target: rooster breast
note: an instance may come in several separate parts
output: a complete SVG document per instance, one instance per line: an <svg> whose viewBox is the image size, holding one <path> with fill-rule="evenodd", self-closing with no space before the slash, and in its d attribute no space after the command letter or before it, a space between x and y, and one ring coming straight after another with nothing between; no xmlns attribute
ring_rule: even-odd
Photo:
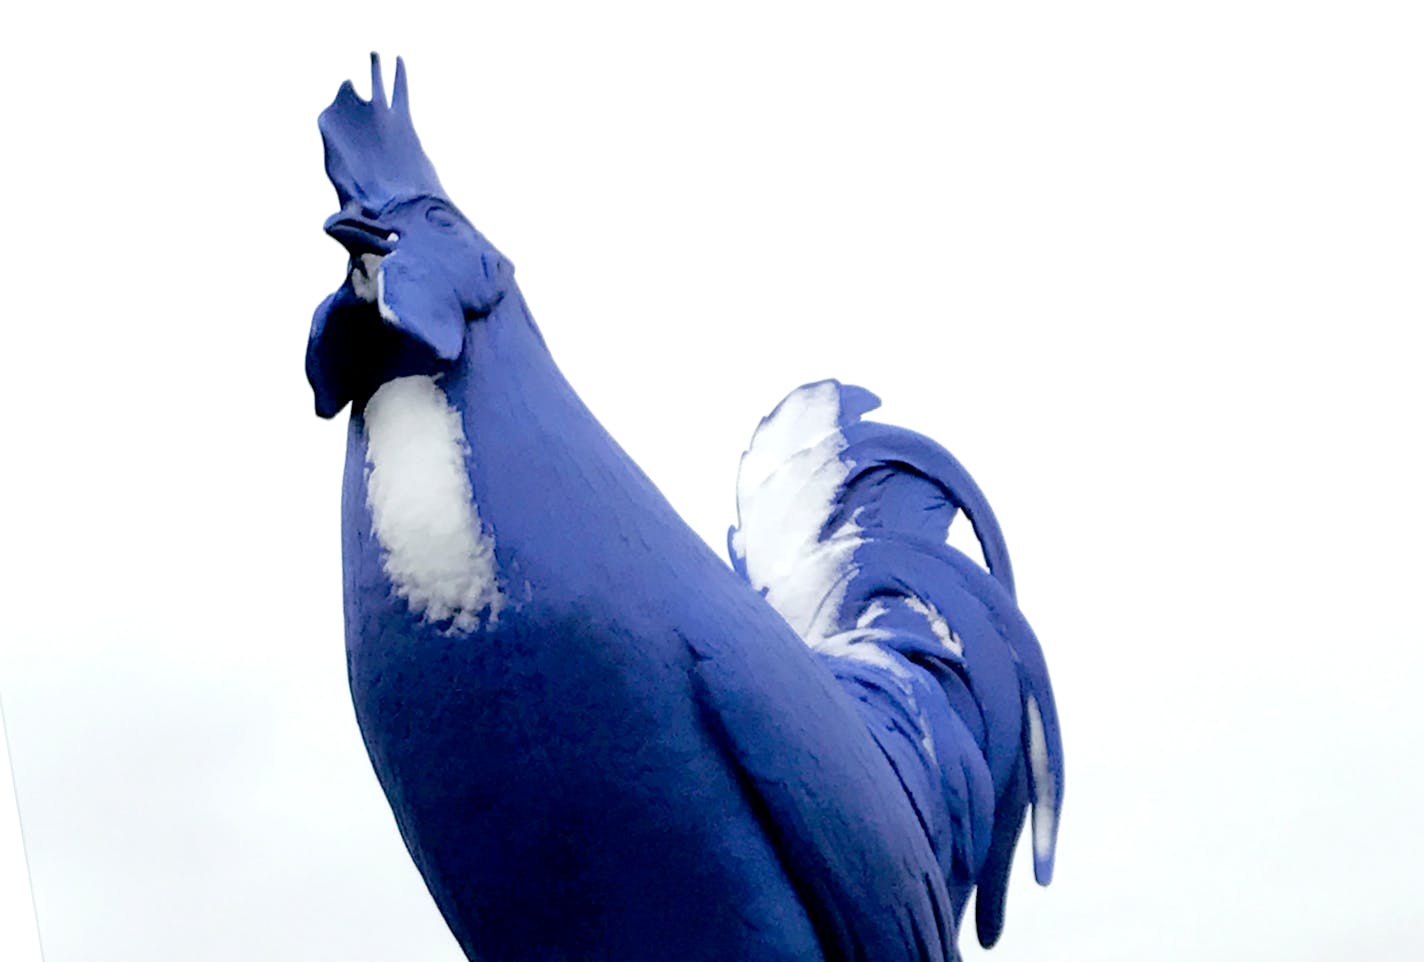
<svg viewBox="0 0 1424 962"><path fill-rule="evenodd" d="M494 621L505 601L496 579L493 537L481 521L466 467L470 451L458 411L453 408L433 376L410 376L387 382L376 391L365 408L366 488L373 532L381 547L382 565L396 595L406 600L413 613L434 622L448 622L453 630L469 631L478 625L482 612Z"/></svg>

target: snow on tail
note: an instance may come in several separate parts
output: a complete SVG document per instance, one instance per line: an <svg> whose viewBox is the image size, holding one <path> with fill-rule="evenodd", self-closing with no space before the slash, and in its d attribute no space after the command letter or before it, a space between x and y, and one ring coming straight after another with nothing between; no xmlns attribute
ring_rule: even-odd
<svg viewBox="0 0 1424 962"><path fill-rule="evenodd" d="M738 525L728 533L733 566L782 614L841 680L898 775L944 868L958 915L977 886L976 919L980 943L991 946L1002 930L1008 874L1027 808L1032 805L1035 876L1042 885L1050 882L1063 788L1062 750L1052 691L1040 646L1017 606L1008 552L989 504L962 466L934 441L902 428L861 420L880 400L862 388L823 381L794 390L759 426L741 462L738 480ZM988 570L947 542L950 526L961 514L972 524Z"/></svg>

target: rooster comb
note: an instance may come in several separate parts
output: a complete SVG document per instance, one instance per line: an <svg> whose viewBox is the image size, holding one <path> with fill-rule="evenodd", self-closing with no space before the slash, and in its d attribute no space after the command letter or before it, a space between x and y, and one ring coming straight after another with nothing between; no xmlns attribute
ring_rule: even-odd
<svg viewBox="0 0 1424 962"><path fill-rule="evenodd" d="M332 104L323 111L318 121L325 149L325 167L343 208L353 201L376 212L395 199L428 196L446 197L433 167L420 145L410 115L404 64L398 56L391 100L387 105L379 55L371 53L371 101L360 99L349 79L342 84Z"/></svg>

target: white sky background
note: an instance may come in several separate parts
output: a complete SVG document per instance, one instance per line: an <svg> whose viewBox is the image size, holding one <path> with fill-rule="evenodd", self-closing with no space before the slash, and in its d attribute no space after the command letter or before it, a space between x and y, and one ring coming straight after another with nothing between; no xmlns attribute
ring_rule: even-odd
<svg viewBox="0 0 1424 962"><path fill-rule="evenodd" d="M315 419L301 364L311 309L341 281L345 255L319 228L336 204L323 174L316 116L348 76L366 93L367 50L407 57L417 126L451 196L510 258L557 359L587 402L702 535L719 548L732 515L735 461L758 418L792 386L829 375L870 387L887 401L881 416L934 435L967 463L997 508L1015 558L1022 601L1046 648L1064 728L1069 769L1057 880L1040 892L1020 861L998 960L1349 960L1417 957L1424 939L1418 686L1423 666L1419 326L1424 316L1424 32L1414 4L1236 2L747 6L499 3L335 5L319 16L300 6L25 8L6 14L5 278L6 603L0 678L47 962L270 959L455 962L460 956L407 860L359 742L345 687L339 587L338 506L344 427ZM0 845L0 879L19 879L15 846ZM9 882L3 911L22 920L29 901Z"/></svg>

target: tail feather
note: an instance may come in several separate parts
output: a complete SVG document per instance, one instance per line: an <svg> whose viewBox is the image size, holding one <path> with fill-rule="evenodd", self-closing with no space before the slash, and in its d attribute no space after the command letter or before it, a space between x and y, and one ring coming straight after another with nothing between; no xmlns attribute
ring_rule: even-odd
<svg viewBox="0 0 1424 962"><path fill-rule="evenodd" d="M976 923L981 944L991 945L1001 932L1011 857L1031 804L1035 879L1046 885L1051 878L1063 783L1062 748L1053 696L1041 647L1017 606L1008 549L988 501L963 467L942 447L913 431L860 419L880 402L866 390L827 380L795 390L760 425L743 459L738 481L738 525L728 533L733 565L778 609L825 660L852 696L915 807L944 870L957 916L977 885ZM962 512L974 529L987 569L947 542L950 527Z"/></svg>
<svg viewBox="0 0 1424 962"><path fill-rule="evenodd" d="M842 426L847 445L841 457L855 466L844 484L837 508L827 525L834 528L851 519L864 531L892 538L927 538L943 543L958 512L962 511L972 524L987 565L1012 598L1015 592L1012 568L1002 532L986 498L966 470L950 453L925 436L894 426L855 420Z"/></svg>

